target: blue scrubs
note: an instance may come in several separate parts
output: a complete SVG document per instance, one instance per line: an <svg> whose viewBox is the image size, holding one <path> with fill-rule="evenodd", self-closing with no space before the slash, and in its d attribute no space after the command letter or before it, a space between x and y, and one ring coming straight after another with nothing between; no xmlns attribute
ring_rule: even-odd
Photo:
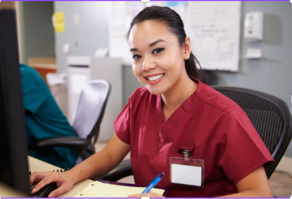
<svg viewBox="0 0 292 199"><path fill-rule="evenodd" d="M67 148L59 147L55 147L51 149L43 150L34 149L33 145L40 140L44 138L71 136L76 136L74 131L61 111L54 99L48 87L43 79L36 70L26 65L21 64L20 67L23 97L23 102L25 110L25 118L29 151L29 155L36 158L60 167L63 168L70 168L74 166L75 162L79 155L78 151Z"/></svg>

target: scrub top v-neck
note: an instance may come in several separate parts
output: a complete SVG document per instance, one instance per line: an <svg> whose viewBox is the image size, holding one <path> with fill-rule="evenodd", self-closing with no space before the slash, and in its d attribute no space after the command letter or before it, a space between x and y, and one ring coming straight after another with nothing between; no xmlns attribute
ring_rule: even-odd
<svg viewBox="0 0 292 199"><path fill-rule="evenodd" d="M127 104L114 122L114 126L116 133L120 140L130 145L131 149L131 160L134 178L136 184L147 186L154 176L163 172L166 173L156 187L166 187L171 188L167 197L197 197L220 196L237 192L236 183L261 166L267 166L274 161L269 152L251 123L242 109L233 101L198 80L194 78L198 83L196 91L188 98L183 103L164 123L161 100L160 96L153 95L144 87L138 89L131 95ZM179 148L186 148L193 153L189 158L204 160L205 164L204 174L204 188L198 187L171 183L170 178L170 157L183 157L183 155L178 153Z"/></svg>

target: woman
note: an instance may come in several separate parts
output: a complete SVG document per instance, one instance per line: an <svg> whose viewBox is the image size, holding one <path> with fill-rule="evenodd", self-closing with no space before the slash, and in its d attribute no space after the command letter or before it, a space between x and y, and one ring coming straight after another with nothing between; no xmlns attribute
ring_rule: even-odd
<svg viewBox="0 0 292 199"><path fill-rule="evenodd" d="M145 87L137 89L130 97L128 102L114 123L116 133L105 148L69 171L64 173L47 172L43 173L34 173L31 178L32 183L40 181L33 192L37 191L43 186L53 181L57 183L59 188L52 192L48 197L55 197L69 190L76 183L84 179L102 175L109 171L119 163L131 149L131 159L135 183L146 186L155 175L164 171L165 175L157 186L170 188L169 197L196 197L219 196L242 197L273 197L263 165L268 166L273 160L271 156L242 109L232 101L203 83L205 79L196 66L195 58L191 51L191 43L184 30L183 23L178 14L166 7L153 6L144 9L133 19L128 35L128 42L133 59L133 72ZM183 154L178 153L179 150L187 153L186 158L204 163L193 168L202 168L204 176L197 176L205 181L196 186L183 182L179 183L170 178L177 174L170 168L177 158L184 158ZM131 195L135 197L149 196L154 197L162 197L155 193Z"/></svg>

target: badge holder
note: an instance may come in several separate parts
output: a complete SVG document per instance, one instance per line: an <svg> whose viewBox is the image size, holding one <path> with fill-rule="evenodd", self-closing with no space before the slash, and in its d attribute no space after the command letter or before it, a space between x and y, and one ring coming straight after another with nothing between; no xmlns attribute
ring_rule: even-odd
<svg viewBox="0 0 292 199"><path fill-rule="evenodd" d="M179 149L178 152L179 154L183 154L185 158L174 157L170 157L170 181L173 183L177 184L192 185L190 186L204 187L204 160L198 159L190 159L189 157L192 153L186 148L182 149Z"/></svg>

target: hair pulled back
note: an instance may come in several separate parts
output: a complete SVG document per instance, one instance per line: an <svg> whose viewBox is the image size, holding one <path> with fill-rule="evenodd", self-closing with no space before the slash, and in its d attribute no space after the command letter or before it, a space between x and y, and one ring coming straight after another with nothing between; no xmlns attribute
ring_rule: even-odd
<svg viewBox="0 0 292 199"><path fill-rule="evenodd" d="M182 46L185 42L186 35L183 22L178 14L174 11L168 7L152 6L151 7L147 7L144 9L137 15L135 17L132 21L130 25L130 28L127 34L127 38L128 38L131 30L134 25L143 22L147 20L156 20L160 22L165 24L170 30L171 32L177 36L180 45ZM189 76L192 76L200 80L201 82L206 83L206 82L202 69L198 61L192 52L191 52L190 56L188 60L185 60L185 65L186 71ZM200 70L196 67L196 62L199 64L200 68Z"/></svg>

